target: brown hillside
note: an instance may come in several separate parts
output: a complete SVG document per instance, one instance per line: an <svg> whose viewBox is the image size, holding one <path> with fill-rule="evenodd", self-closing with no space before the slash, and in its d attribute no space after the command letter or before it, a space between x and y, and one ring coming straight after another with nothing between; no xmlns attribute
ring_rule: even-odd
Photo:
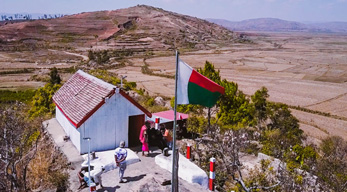
<svg viewBox="0 0 347 192"><path fill-rule="evenodd" d="M70 48L83 50L92 46L96 46L100 49L104 49L113 48L118 49L129 48L137 50L145 49L150 50L163 50L172 49L176 47L188 49L207 49L233 41L236 36L234 33L220 26L201 19L183 15L144 5L112 11L103 11L83 13L67 16L55 19L38 20L4 25L0 26L0 50L6 51L15 50L33 50L43 48L49 48L53 49L62 48Z"/></svg>

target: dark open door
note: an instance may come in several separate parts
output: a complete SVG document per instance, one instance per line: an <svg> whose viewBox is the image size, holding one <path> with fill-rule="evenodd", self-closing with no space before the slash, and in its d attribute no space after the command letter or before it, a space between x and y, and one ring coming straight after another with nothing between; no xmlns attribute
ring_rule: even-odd
<svg viewBox="0 0 347 192"><path fill-rule="evenodd" d="M145 115L138 115L134 116L129 116L129 131L128 135L129 141L129 147L133 147L137 146L141 144L139 140L139 136L140 134L141 128L144 124L145 120Z"/></svg>

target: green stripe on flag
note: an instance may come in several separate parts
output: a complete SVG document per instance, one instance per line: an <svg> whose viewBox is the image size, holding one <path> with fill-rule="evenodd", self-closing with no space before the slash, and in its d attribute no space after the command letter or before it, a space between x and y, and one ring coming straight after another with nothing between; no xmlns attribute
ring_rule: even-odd
<svg viewBox="0 0 347 192"><path fill-rule="evenodd" d="M211 92L208 90L194 83L189 82L188 85L188 92L189 104L199 104L208 107L213 107L216 103L221 93L217 92Z"/></svg>

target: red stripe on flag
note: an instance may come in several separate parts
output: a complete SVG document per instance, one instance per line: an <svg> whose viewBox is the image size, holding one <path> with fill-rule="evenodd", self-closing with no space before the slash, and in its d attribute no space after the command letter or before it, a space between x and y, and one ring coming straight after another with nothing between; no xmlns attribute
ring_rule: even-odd
<svg viewBox="0 0 347 192"><path fill-rule="evenodd" d="M206 77L197 72L198 71L193 70L189 80L189 82L194 83L212 92L218 92L222 94L224 94L225 91L224 88L219 85Z"/></svg>

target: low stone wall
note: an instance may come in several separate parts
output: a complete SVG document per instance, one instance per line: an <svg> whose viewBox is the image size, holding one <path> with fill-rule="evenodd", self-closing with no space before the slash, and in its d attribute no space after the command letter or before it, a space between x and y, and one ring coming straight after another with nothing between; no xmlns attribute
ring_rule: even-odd
<svg viewBox="0 0 347 192"><path fill-rule="evenodd" d="M179 155L179 161L178 176L183 179L191 183L196 183L206 188L207 190L208 186L208 177L206 173L199 167L189 160L184 156L180 154ZM172 157L171 155L167 157L162 154L155 156L155 161L157 165L158 165L162 168L172 172Z"/></svg>

